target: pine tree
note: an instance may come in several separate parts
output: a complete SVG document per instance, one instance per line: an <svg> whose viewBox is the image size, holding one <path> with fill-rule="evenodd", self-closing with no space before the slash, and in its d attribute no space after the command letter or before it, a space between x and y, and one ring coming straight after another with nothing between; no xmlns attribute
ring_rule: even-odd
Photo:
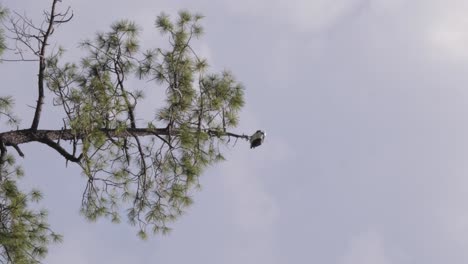
<svg viewBox="0 0 468 264"><path fill-rule="evenodd" d="M50 52L48 46L57 26L65 24L74 16L69 9L59 12L59 0L53 0L42 27L32 25L27 17L17 15L5 29L16 38L18 59L2 59L2 61L36 61L38 66L37 103L31 125L23 128L13 110L14 96L0 96L0 118L14 129L0 132L0 263L37 263L47 252L47 244L61 240L61 236L53 232L47 223L47 212L31 210L31 203L38 202L42 196L39 191L22 192L16 183L23 174L22 169L15 162L15 156L25 157L20 146L32 142L39 142L55 150L59 157L80 167L87 180L81 207L82 214L91 221L105 216L115 223L124 217L137 227L139 236L145 238L148 233L167 233L170 229L168 224L182 214L185 208L192 203L191 194L199 185L198 179L205 168L223 160L222 150L231 138L249 140L248 136L228 132L238 124L239 112L244 104L244 89L229 72L209 73L207 61L197 55L192 46L192 41L202 36L201 15L182 10L174 20L164 13L156 18L156 27L168 41L168 49L157 48L145 51L140 51L139 28L133 22L125 20L114 23L108 32L97 34L95 38L80 43L87 55L78 62L64 62L64 51ZM137 114L138 105L144 98L144 91L132 88L128 82L134 78L151 81L155 88L166 89L165 103L158 108L154 119L142 123ZM46 95L53 97L55 106L60 107L63 113L63 123L54 128L39 129L41 118L46 118L42 111ZM2 30L0 41L0 52L6 48ZM4 18L7 14L2 8L1 14Z"/></svg>

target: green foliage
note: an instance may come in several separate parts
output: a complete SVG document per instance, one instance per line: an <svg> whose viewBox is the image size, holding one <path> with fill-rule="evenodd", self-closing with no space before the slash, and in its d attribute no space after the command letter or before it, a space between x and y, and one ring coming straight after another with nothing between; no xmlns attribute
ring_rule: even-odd
<svg viewBox="0 0 468 264"><path fill-rule="evenodd" d="M6 47L5 37L4 33L4 29L0 27L0 56L2 55ZM0 22L2 22L7 15L8 14L8 10L4 8L0 5Z"/></svg>
<svg viewBox="0 0 468 264"><path fill-rule="evenodd" d="M20 264L39 263L39 260L45 256L47 252L47 245L52 242L58 242L62 240L61 236L51 231L46 220L47 212L43 210L36 210L30 209L30 204L39 202L43 196L39 191L34 190L29 193L25 193L20 190L17 185L16 179L22 176L23 172L20 167L15 165L15 160L13 156L9 155L5 155L0 161L0 263L16 263Z"/></svg>
<svg viewBox="0 0 468 264"><path fill-rule="evenodd" d="M0 120L5 119L6 119L6 123L11 126L14 126L19 124L19 119L15 116L13 112L14 100L11 96L0 96Z"/></svg>
<svg viewBox="0 0 468 264"><path fill-rule="evenodd" d="M6 123L11 126L14 126L19 124L19 120L13 113L14 99L10 96L0 96L0 120L2 119L6 119ZM0 29L0 56L2 55L6 47L5 37L4 30L1 26ZM0 23L4 20L8 13L7 9L3 8L0 4Z"/></svg>
<svg viewBox="0 0 468 264"><path fill-rule="evenodd" d="M107 217L118 223L124 214L131 224L138 225L140 238L146 238L148 229L157 232L167 233L170 229L167 224L176 219L186 207L192 204L191 193L194 188L199 187L198 178L206 167L215 162L224 160L219 148L226 143L221 139L227 129L234 127L238 124L238 113L244 104L243 88L228 71L220 74L206 74L208 63L197 55L190 44L193 39L201 37L203 29L200 23L201 15L181 11L174 21L165 13L157 17L155 25L170 44L167 50L157 48L143 52L139 50L138 27L130 21L121 21L112 25L109 32L97 34L96 39L83 42L82 47L89 53L79 64L71 63L60 64L61 54L49 58L47 72L48 88L56 95L55 102L63 107L66 114L65 123L81 138L82 162L83 173L88 180L81 211L89 219L93 221L101 217ZM141 138L131 133L131 129L136 127L135 109L143 94L140 90L128 88L127 80L132 76L155 82L157 88L165 87L166 97L165 104L157 112L156 121L147 123L147 129L167 127L168 135ZM111 131L124 137L112 136L107 131Z"/></svg>
<svg viewBox="0 0 468 264"><path fill-rule="evenodd" d="M90 222L105 217L116 223L124 219L138 228L138 236L144 239L152 232L165 234L170 231L169 224L179 216L193 203L192 196L194 190L200 187L199 177L208 166L225 159L221 152L226 143L227 130L237 126L240 111L244 104L244 89L229 72L208 73L208 62L197 55L192 46L194 40L201 37L204 32L200 22L203 16L181 10L175 20L164 13L157 17L155 24L157 29L169 44L166 49L156 48L145 51L140 51L139 28L132 21L124 20L112 24L109 31L97 33L94 39L82 41L81 46L86 55L79 62L63 62L63 49L47 57L44 80L56 106L62 107L64 129L71 133L72 157L78 157L75 162L81 167L87 184L83 194L81 212ZM36 189L26 194L18 189L16 181L24 172L15 165L13 157L6 154L5 146L0 141L1 153L0 192L0 247L0 263L33 263L45 255L50 242L59 241L60 237L50 230L46 222L46 212L31 210L31 203L37 203L43 197ZM157 106L154 120L142 122L138 117L138 105L143 99L144 92L134 85L135 78L153 84L153 89L164 89L166 96L163 105ZM19 123L12 113L13 97L0 97L0 116L13 125Z"/></svg>

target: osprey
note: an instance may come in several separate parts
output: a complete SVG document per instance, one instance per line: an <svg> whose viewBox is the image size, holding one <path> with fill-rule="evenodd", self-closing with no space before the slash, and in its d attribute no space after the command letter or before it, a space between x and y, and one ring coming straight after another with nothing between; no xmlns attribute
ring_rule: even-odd
<svg viewBox="0 0 468 264"><path fill-rule="evenodd" d="M266 134L264 131L258 130L251 136L250 137L250 147L251 149L259 146L262 144L265 138Z"/></svg>

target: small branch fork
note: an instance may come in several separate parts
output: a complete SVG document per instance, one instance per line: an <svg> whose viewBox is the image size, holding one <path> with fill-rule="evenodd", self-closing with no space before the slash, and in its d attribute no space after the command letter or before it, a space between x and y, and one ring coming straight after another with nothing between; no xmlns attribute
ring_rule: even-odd
<svg viewBox="0 0 468 264"><path fill-rule="evenodd" d="M50 13L45 13L47 18L46 20L48 24L45 31L41 29L39 31L39 35L37 39L39 43L40 47L39 60L38 85L38 97L33 122L32 120L31 130L35 131L38 127L41 115L44 98L44 75L46 67L46 56L45 58L46 47L48 44L49 37L53 34L55 24L60 24L65 23L71 20L73 16L73 12L68 16L69 8L64 14L56 13L56 4L61 0L53 0L53 1Z"/></svg>
<svg viewBox="0 0 468 264"><path fill-rule="evenodd" d="M0 61L6 61L13 62L17 61L28 62L38 62L38 76L37 83L38 95L33 120L30 129L33 130L37 130L40 120L44 102L44 94L46 62L46 49L49 44L50 38L54 32L54 29L61 24L69 22L73 17L73 13L69 8L63 13L57 12L56 7L58 2L62 0L53 0L50 11L44 11L45 20L41 26L36 26L31 19L24 15L14 12L15 16L9 19L9 25L4 24L5 28L14 36L9 36L16 43L14 48L6 48L15 52L18 58L4 59L0 59ZM34 58L27 58L25 55L26 51L34 54Z"/></svg>

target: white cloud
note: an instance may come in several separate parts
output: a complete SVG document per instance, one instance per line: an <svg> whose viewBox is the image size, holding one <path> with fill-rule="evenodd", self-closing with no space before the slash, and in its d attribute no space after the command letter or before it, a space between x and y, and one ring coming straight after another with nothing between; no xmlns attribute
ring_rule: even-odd
<svg viewBox="0 0 468 264"><path fill-rule="evenodd" d="M341 264L390 264L392 263L389 259L386 253L385 248L384 242L383 238L381 234L373 230L369 230L358 235L351 240L349 244L348 248L343 256L339 262Z"/></svg>
<svg viewBox="0 0 468 264"><path fill-rule="evenodd" d="M440 197L438 203L435 207L437 222L437 228L440 228L445 239L447 239L454 246L460 246L465 249L468 244L468 212L467 208L468 190L466 187L468 183L466 177L468 169L462 159L466 160L467 156L465 151L459 155L462 164L454 164L451 171L447 169L447 175L446 175ZM468 257L467 253L464 253L464 258ZM461 145L466 147L466 144L459 144Z"/></svg>
<svg viewBox="0 0 468 264"><path fill-rule="evenodd" d="M369 5L372 10L375 11L382 13L389 12L396 10L403 7L403 4L407 1L403 0L372 0L374 1L369 1Z"/></svg>
<svg viewBox="0 0 468 264"><path fill-rule="evenodd" d="M468 10L468 2L459 0L451 0L439 5L434 4L431 12L428 31L428 38L431 45L430 47L437 57L452 59L468 59L468 17L465 15Z"/></svg>
<svg viewBox="0 0 468 264"><path fill-rule="evenodd" d="M238 162L231 160L232 166L231 164L226 166L225 170L230 172L225 176L225 187L230 196L233 208L233 220L240 230L252 233L259 232L257 233L270 232L278 217L278 208L271 195L267 193L258 177L247 168L246 170L247 163L242 162Z"/></svg>
<svg viewBox="0 0 468 264"><path fill-rule="evenodd" d="M231 216L236 238L233 242L235 244L225 256L228 263L275 263L275 230L277 230L276 224L279 216L279 208L272 195L268 193L259 177L249 165L248 161L241 157L231 158L229 162L222 166L225 192L228 203L227 207L232 209Z"/></svg>
<svg viewBox="0 0 468 264"><path fill-rule="evenodd" d="M251 1L247 0L239 1L230 0L225 3L231 11L238 14L265 18L269 21L281 24L287 24L292 26L299 31L309 31L316 32L324 30L338 21L344 16L348 14L351 10L363 2L362 0L337 0L333 1L325 0L297 0L287 1L275 0L271 1L267 0Z"/></svg>

